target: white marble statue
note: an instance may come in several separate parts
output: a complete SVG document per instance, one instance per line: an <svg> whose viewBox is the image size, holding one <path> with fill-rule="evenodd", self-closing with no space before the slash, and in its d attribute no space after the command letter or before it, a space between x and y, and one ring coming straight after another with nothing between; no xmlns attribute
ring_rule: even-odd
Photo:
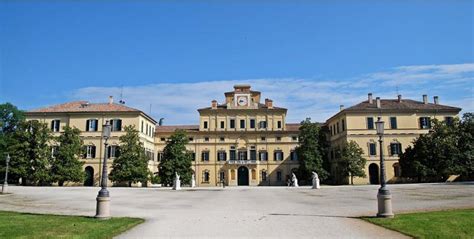
<svg viewBox="0 0 474 239"><path fill-rule="evenodd" d="M196 185L195 175L193 172L192 177L191 186L193 189Z"/></svg>
<svg viewBox="0 0 474 239"><path fill-rule="evenodd" d="M175 173L175 177L173 186L173 190L181 190L181 186L180 177L177 173L176 171Z"/></svg>
<svg viewBox="0 0 474 239"><path fill-rule="evenodd" d="M295 187L299 187L298 182L298 180L295 174L293 172L292 174L292 186Z"/></svg>
<svg viewBox="0 0 474 239"><path fill-rule="evenodd" d="M319 189L320 187L320 181L317 173L316 172L312 172L312 189Z"/></svg>

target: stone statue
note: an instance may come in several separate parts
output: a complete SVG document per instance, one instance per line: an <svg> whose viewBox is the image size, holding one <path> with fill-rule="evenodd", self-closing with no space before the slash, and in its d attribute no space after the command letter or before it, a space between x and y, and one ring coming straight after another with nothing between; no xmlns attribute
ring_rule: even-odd
<svg viewBox="0 0 474 239"><path fill-rule="evenodd" d="M180 177L177 173L176 171L175 173L175 177L173 186L173 190L181 190L181 186Z"/></svg>
<svg viewBox="0 0 474 239"><path fill-rule="evenodd" d="M293 182L292 186L295 187L299 187L298 182L298 180L295 174L293 172L292 174L292 184Z"/></svg>
<svg viewBox="0 0 474 239"><path fill-rule="evenodd" d="M319 189L320 187L320 181L317 173L313 171L312 174L312 189Z"/></svg>
<svg viewBox="0 0 474 239"><path fill-rule="evenodd" d="M195 175L193 172L192 177L191 186L193 189L196 185Z"/></svg>

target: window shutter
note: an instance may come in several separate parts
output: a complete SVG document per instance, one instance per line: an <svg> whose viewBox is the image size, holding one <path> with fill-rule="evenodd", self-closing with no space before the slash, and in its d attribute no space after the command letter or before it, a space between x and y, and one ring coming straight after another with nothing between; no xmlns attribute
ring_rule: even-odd
<svg viewBox="0 0 474 239"><path fill-rule="evenodd" d="M87 158L87 146L84 146L82 147L83 151L83 158Z"/></svg>
<svg viewBox="0 0 474 239"><path fill-rule="evenodd" d="M93 127L93 131L97 131L98 129L98 120L93 120L94 122Z"/></svg>
<svg viewBox="0 0 474 239"><path fill-rule="evenodd" d="M117 120L117 131L121 131L122 129L122 120Z"/></svg>
<svg viewBox="0 0 474 239"><path fill-rule="evenodd" d="M423 118L419 118L419 126L422 130L423 126Z"/></svg>
<svg viewBox="0 0 474 239"><path fill-rule="evenodd" d="M224 152L224 161L227 161L227 154L228 153Z"/></svg>
<svg viewBox="0 0 474 239"><path fill-rule="evenodd" d="M121 147L117 146L115 148L115 156L116 158L119 157L121 152L120 153L120 148Z"/></svg>
<svg viewBox="0 0 474 239"><path fill-rule="evenodd" d="M110 158L111 156L111 146L108 146L107 149L107 158Z"/></svg>
<svg viewBox="0 0 474 239"><path fill-rule="evenodd" d="M54 121L55 123L54 119L51 123L51 130L54 131Z"/></svg>
<svg viewBox="0 0 474 239"><path fill-rule="evenodd" d="M90 126L90 120L86 120L86 131L89 131L90 129L89 124Z"/></svg>
<svg viewBox="0 0 474 239"><path fill-rule="evenodd" d="M91 150L92 158L95 158L96 156L96 146L90 146L93 148Z"/></svg>
<svg viewBox="0 0 474 239"><path fill-rule="evenodd" d="M277 152L274 152L274 161L277 161Z"/></svg>
<svg viewBox="0 0 474 239"><path fill-rule="evenodd" d="M201 155L201 161L204 161L204 154L206 153L202 152Z"/></svg>

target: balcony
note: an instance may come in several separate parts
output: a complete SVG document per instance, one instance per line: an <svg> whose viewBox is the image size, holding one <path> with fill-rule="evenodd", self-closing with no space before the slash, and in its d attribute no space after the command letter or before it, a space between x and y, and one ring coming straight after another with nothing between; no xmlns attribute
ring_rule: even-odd
<svg viewBox="0 0 474 239"><path fill-rule="evenodd" d="M229 160L228 159L227 164L236 165L248 165L257 164L257 160Z"/></svg>

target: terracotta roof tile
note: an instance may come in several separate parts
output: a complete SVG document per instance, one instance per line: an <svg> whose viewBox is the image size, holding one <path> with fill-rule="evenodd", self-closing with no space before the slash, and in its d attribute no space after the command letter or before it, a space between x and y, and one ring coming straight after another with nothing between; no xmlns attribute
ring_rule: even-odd
<svg viewBox="0 0 474 239"><path fill-rule="evenodd" d="M171 125L169 126L157 126L155 130L155 133L168 133L173 132L178 129L188 131L198 131L199 129L199 125Z"/></svg>
<svg viewBox="0 0 474 239"><path fill-rule="evenodd" d="M375 110L373 111L382 110L455 110L459 111L462 109L455 107L430 103L424 104L423 102L407 99L405 99L400 102L396 99L380 99L381 108L377 108L376 104L376 100L373 100L373 103L371 104L367 101L365 101L343 110L346 111L350 111L371 110Z"/></svg>
<svg viewBox="0 0 474 239"><path fill-rule="evenodd" d="M64 112L141 112L140 110L136 109L120 104L98 103L90 103L87 101L75 101L46 107L35 109L28 111L28 113L43 113Z"/></svg>

